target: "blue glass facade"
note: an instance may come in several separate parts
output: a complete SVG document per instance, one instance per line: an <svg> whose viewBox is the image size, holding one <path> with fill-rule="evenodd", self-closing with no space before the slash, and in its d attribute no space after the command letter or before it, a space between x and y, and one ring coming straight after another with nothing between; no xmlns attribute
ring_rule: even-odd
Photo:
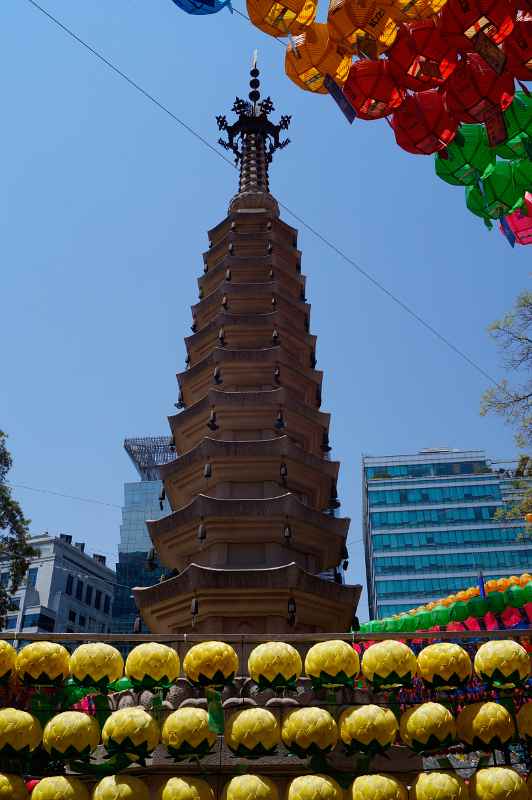
<svg viewBox="0 0 532 800"><path fill-rule="evenodd" d="M502 479L490 467L483 451L459 451L435 450L407 456L364 457L363 464L364 537L369 607L371 618L379 618L403 611L476 583L481 569L486 578L515 574L529 570L532 562L532 545L519 538L524 526L520 521L504 522L495 518L497 510L504 505L504 489Z"/></svg>

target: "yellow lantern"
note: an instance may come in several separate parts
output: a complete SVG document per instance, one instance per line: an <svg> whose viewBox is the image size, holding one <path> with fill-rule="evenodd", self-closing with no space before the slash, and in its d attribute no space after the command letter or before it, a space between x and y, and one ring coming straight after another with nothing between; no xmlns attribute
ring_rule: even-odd
<svg viewBox="0 0 532 800"><path fill-rule="evenodd" d="M532 702L528 702L522 706L517 716L517 724L519 735L522 738L527 740L529 744L532 744Z"/></svg>
<svg viewBox="0 0 532 800"><path fill-rule="evenodd" d="M168 716L163 725L161 739L171 756L177 760L191 756L202 757L208 754L212 749L217 739L216 733L210 730L208 714L205 709L192 707L183 707L175 711Z"/></svg>
<svg viewBox="0 0 532 800"><path fill-rule="evenodd" d="M95 718L78 711L66 711L55 716L46 724L43 734L43 748L55 759L67 759L88 757L96 748L100 741L100 727Z"/></svg>
<svg viewBox="0 0 532 800"><path fill-rule="evenodd" d="M460 686L467 682L470 678L472 673L472 665L468 653L460 646L451 642L442 642L427 646L420 652L417 658L418 673L424 683L430 687L447 689Z"/></svg>
<svg viewBox="0 0 532 800"><path fill-rule="evenodd" d="M183 666L186 678L196 686L219 686L232 683L239 666L238 656L233 648L228 644L217 641L206 641L191 647L185 656Z"/></svg>
<svg viewBox="0 0 532 800"><path fill-rule="evenodd" d="M0 800L28 800L29 794L24 781L20 776L6 773L0 773Z"/></svg>
<svg viewBox="0 0 532 800"><path fill-rule="evenodd" d="M393 640L384 640L370 646L364 653L362 659L362 671L366 679L372 684L375 689L388 688L410 684L417 671L417 661L413 652L408 646L401 642Z"/></svg>
<svg viewBox="0 0 532 800"><path fill-rule="evenodd" d="M410 793L410 800L468 800L468 790L466 785L462 779L455 774L450 772L431 772L419 774L414 781Z"/></svg>
<svg viewBox="0 0 532 800"><path fill-rule="evenodd" d="M371 704L346 708L340 716L338 725L341 740L346 746L348 752L361 751L373 755L384 752L394 743L399 727L397 720L393 712L388 708L384 708Z"/></svg>
<svg viewBox="0 0 532 800"><path fill-rule="evenodd" d="M530 676L530 658L527 652L519 643L512 640L491 640L481 645L476 653L474 661L474 668L478 677L498 687L514 687L525 681Z"/></svg>
<svg viewBox="0 0 532 800"><path fill-rule="evenodd" d="M251 774L246 774L241 776L237 776L231 779L224 787L222 796L222 800L279 800L279 794L275 783L271 780L262 776Z"/></svg>
<svg viewBox="0 0 532 800"><path fill-rule="evenodd" d="M429 19L439 12L448 0L382 0L381 5L390 15L394 19L398 22L407 22L417 20Z"/></svg>
<svg viewBox="0 0 532 800"><path fill-rule="evenodd" d="M341 87L347 79L351 62L351 56L339 53L335 43L330 40L327 25L319 23L314 23L302 33L295 37L287 47L285 58L285 71L288 77L300 88L313 92L324 94L328 91L323 83L327 74Z"/></svg>
<svg viewBox="0 0 532 800"><path fill-rule="evenodd" d="M298 652L292 645L282 642L266 642L259 645L252 650L248 660L248 669L251 679L258 685L259 689L276 688L295 688L302 671L302 661Z"/></svg>
<svg viewBox="0 0 532 800"><path fill-rule="evenodd" d="M146 642L135 647L129 654L126 661L125 670L126 676L133 684L135 688L144 689L152 689L156 687L169 688L178 678L180 670L180 661L177 653L173 648L154 642Z"/></svg>
<svg viewBox="0 0 532 800"><path fill-rule="evenodd" d="M125 774L107 776L100 780L93 790L92 796L92 800L150 800L150 792L147 785L143 781L136 777Z"/></svg>
<svg viewBox="0 0 532 800"><path fill-rule="evenodd" d="M327 22L330 39L337 44L339 51L352 55L365 55L371 58L376 58L390 48L396 38L398 30L398 24L381 8L374 2L360 2L360 0L330 0Z"/></svg>
<svg viewBox="0 0 532 800"><path fill-rule="evenodd" d="M65 647L58 644L47 642L34 642L23 647L17 654L16 665L17 674L21 681L29 685L60 685L69 675L69 654Z"/></svg>
<svg viewBox="0 0 532 800"><path fill-rule="evenodd" d="M358 777L354 780L348 793L349 800L408 800L408 794L406 789L402 783L391 776L383 774L371 774Z"/></svg>
<svg viewBox="0 0 532 800"><path fill-rule="evenodd" d="M17 654L15 649L6 641L0 641L0 684L4 684L8 682L15 670L16 658Z"/></svg>
<svg viewBox="0 0 532 800"><path fill-rule="evenodd" d="M344 792L338 783L332 778L328 776L320 774L301 775L292 780L288 789L286 800L344 800Z"/></svg>
<svg viewBox="0 0 532 800"><path fill-rule="evenodd" d="M525 781L514 770L504 767L493 767L479 770L472 776L470 783L470 795L473 800L528 800L528 791Z"/></svg>
<svg viewBox="0 0 532 800"><path fill-rule="evenodd" d="M226 724L224 737L227 745L232 752L241 757L254 758L273 754L280 742L281 734L280 727L275 716L269 710L257 707L238 710L230 716Z"/></svg>
<svg viewBox="0 0 532 800"><path fill-rule="evenodd" d="M515 728L511 715L505 707L495 702L480 702L466 706L459 714L457 718L457 733L459 739L469 745L474 749L481 750L496 748L501 749L514 736Z"/></svg>
<svg viewBox="0 0 532 800"><path fill-rule="evenodd" d="M31 800L89 800L89 794L85 785L79 779L62 776L55 776L53 777L46 777L40 780L33 790L31 796Z"/></svg>
<svg viewBox="0 0 532 800"><path fill-rule="evenodd" d="M400 737L405 744L417 752L425 752L440 749L453 743L456 737L456 725L453 715L446 707L438 703L427 702L412 707L403 713L400 720Z"/></svg>
<svg viewBox="0 0 532 800"><path fill-rule="evenodd" d="M0 754L9 756L29 753L36 749L42 740L42 728L37 719L29 713L15 708L1 708L0 713Z"/></svg>
<svg viewBox="0 0 532 800"><path fill-rule="evenodd" d="M82 644L74 652L70 658L70 671L73 678L80 686L91 687L106 689L108 685L122 677L124 665L123 658L117 649L103 642Z"/></svg>
<svg viewBox="0 0 532 800"><path fill-rule="evenodd" d="M360 670L360 664L358 654L347 642L340 640L332 640L317 643L310 648L305 659L305 671L315 688L325 687L335 687L343 685L353 686L353 682Z"/></svg>
<svg viewBox="0 0 532 800"><path fill-rule="evenodd" d="M274 0L247 0L247 9L250 20L257 27L264 32L275 37L284 37L301 33L308 26L313 23L316 15L317 7L315 0L285 0L281 3Z"/></svg>
<svg viewBox="0 0 532 800"><path fill-rule="evenodd" d="M289 750L302 758L312 755L318 755L330 752L335 746L338 739L338 732L335 720L328 711L319 707L302 707L293 710L288 713L282 725L282 741Z"/></svg>
<svg viewBox="0 0 532 800"><path fill-rule="evenodd" d="M145 759L158 745L160 738L159 726L152 716L141 707L131 707L117 710L108 717L102 729L102 741L110 756L119 753L125 754L132 760L139 760L141 764Z"/></svg>
<svg viewBox="0 0 532 800"><path fill-rule="evenodd" d="M204 780L198 778L188 777L172 777L161 787L157 795L157 800L215 800L214 793L209 784Z"/></svg>

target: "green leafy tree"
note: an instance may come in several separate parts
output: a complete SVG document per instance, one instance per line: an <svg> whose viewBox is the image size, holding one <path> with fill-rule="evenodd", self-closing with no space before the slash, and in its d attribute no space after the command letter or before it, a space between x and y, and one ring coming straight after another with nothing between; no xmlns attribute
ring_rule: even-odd
<svg viewBox="0 0 532 800"><path fill-rule="evenodd" d="M27 571L29 563L28 559L38 553L28 543L28 529L29 521L25 518L19 503L12 498L10 489L6 483L7 475L12 465L12 458L6 446L7 435L0 429L0 561L9 566L10 578L9 592L13 593L18 589ZM4 618L7 611L10 610L9 597L6 587L0 585L0 618Z"/></svg>

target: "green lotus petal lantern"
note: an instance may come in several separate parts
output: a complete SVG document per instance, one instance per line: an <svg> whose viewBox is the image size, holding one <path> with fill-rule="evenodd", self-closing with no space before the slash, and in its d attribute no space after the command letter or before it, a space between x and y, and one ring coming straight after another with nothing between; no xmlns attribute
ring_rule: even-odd
<svg viewBox="0 0 532 800"><path fill-rule="evenodd" d="M456 737L456 724L453 716L447 708L439 703L427 702L410 708L402 714L400 722L400 736L402 741L416 752L428 752L441 749L452 744Z"/></svg>
<svg viewBox="0 0 532 800"><path fill-rule="evenodd" d="M160 737L160 731L157 722L142 707L132 707L117 710L108 717L102 729L102 741L109 755L122 754L126 755L130 760L142 763L153 751L159 743Z"/></svg>
<svg viewBox="0 0 532 800"><path fill-rule="evenodd" d="M72 677L77 684L84 687L96 688L105 691L109 685L122 677L124 665L123 658L117 649L103 642L95 642L81 645L74 652L70 658L70 670Z"/></svg>
<svg viewBox="0 0 532 800"><path fill-rule="evenodd" d="M515 727L510 713L503 705L493 702L481 702L466 706L459 714L457 718L457 733L460 740L475 750L490 750L494 748L501 749L512 739L515 733Z"/></svg>
<svg viewBox="0 0 532 800"><path fill-rule="evenodd" d="M305 671L315 688L326 687L338 687L343 685L352 686L360 670L360 664L358 655L351 645L342 640L330 640L315 644L309 650L305 658Z"/></svg>
<svg viewBox="0 0 532 800"><path fill-rule="evenodd" d="M199 758L208 754L212 749L217 739L216 733L209 728L209 715L205 709L192 707L184 707L178 709L169 715L163 725L161 738L169 753L174 759L179 760L189 757Z"/></svg>
<svg viewBox="0 0 532 800"><path fill-rule="evenodd" d="M532 161L499 161L487 168L482 178L481 185L466 187L466 204L471 212L483 218L488 227L491 227L491 219L498 219L515 211L524 206L524 193L532 184Z"/></svg>
<svg viewBox="0 0 532 800"><path fill-rule="evenodd" d="M177 653L173 648L154 642L147 642L139 645L130 652L126 660L125 671L126 675L136 689L152 689L156 687L168 688L175 683L180 671L180 661Z"/></svg>
<svg viewBox="0 0 532 800"><path fill-rule="evenodd" d="M439 152L435 158L435 166L436 174L443 180L452 185L462 186L475 185L489 165L495 163L495 152L489 147L485 126L478 124L461 124L455 138L444 150L445 158Z"/></svg>
<svg viewBox="0 0 532 800"><path fill-rule="evenodd" d="M248 669L250 676L260 689L279 688L295 688L302 671L302 662L299 653L292 645L282 642L266 642L259 645L252 650L248 660Z"/></svg>
<svg viewBox="0 0 532 800"><path fill-rule="evenodd" d="M43 734L43 746L46 751L54 759L62 760L84 758L88 758L98 745L100 741L100 728L96 719L82 712L74 711L66 711L55 716L46 724Z"/></svg>
<svg viewBox="0 0 532 800"><path fill-rule="evenodd" d="M431 612L432 621L431 626L438 626L443 627L447 625L451 621L450 611L449 607L441 605L434 607Z"/></svg>
<svg viewBox="0 0 532 800"><path fill-rule="evenodd" d="M254 758L273 755L281 739L281 732L279 724L273 713L265 708L255 707L242 709L230 715L226 723L224 736L226 744L233 753L239 757Z"/></svg>
<svg viewBox="0 0 532 800"><path fill-rule="evenodd" d="M69 677L69 652L59 644L39 641L27 645L18 652L16 662L16 671L19 678L25 685L44 685L57 686L62 684Z"/></svg>
<svg viewBox="0 0 532 800"><path fill-rule="evenodd" d="M417 671L417 660L412 650L406 645L401 642L393 640L385 640L370 646L364 653L362 659L362 671L365 677L375 689L388 688L404 685L410 685Z"/></svg>
<svg viewBox="0 0 532 800"><path fill-rule="evenodd" d="M480 597L472 597L468 602L469 609L470 611L470 615L476 618L482 617L488 612L489 608L487 599Z"/></svg>
<svg viewBox="0 0 532 800"><path fill-rule="evenodd" d="M282 740L288 750L302 758L310 756L319 756L330 752L336 745L338 738L338 732L336 722L329 712L319 707L302 707L290 711L284 719L281 732Z"/></svg>
<svg viewBox="0 0 532 800"><path fill-rule="evenodd" d="M443 688L447 689L462 686L470 679L472 672L472 665L468 653L460 646L451 642L442 642L430 645L422 649L417 657L418 673L425 684L432 688Z"/></svg>
<svg viewBox="0 0 532 800"><path fill-rule="evenodd" d="M384 708L371 704L366 704L359 706L346 708L341 714L338 723L340 738L349 754L359 751L372 755L385 753L394 742L399 728L395 714L388 708Z"/></svg>
<svg viewBox="0 0 532 800"><path fill-rule="evenodd" d="M513 688L525 682L530 674L530 658L527 652L519 643L512 640L491 640L481 645L476 653L474 661L474 669L478 677L497 687L504 687Z"/></svg>
<svg viewBox="0 0 532 800"><path fill-rule="evenodd" d="M13 708L1 708L0 713L0 755L7 756L18 756L32 752L40 745L42 738L42 729L38 720L28 712Z"/></svg>

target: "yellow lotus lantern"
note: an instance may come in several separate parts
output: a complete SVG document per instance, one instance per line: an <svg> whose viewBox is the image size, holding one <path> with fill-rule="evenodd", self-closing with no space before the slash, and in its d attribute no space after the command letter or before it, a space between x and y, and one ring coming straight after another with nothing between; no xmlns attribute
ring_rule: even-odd
<svg viewBox="0 0 532 800"><path fill-rule="evenodd" d="M375 689L388 688L410 684L417 671L417 660L413 652L408 646L401 642L393 640L384 640L370 646L364 653L362 659L362 671L366 679L372 684Z"/></svg>
<svg viewBox="0 0 532 800"><path fill-rule="evenodd" d="M505 744L514 736L515 728L511 714L503 705L493 702L480 702L466 706L459 714L457 718L457 733L460 740L476 750L483 750L497 748L502 749Z"/></svg>
<svg viewBox="0 0 532 800"><path fill-rule="evenodd" d="M0 713L0 754L8 756L26 754L36 749L42 740L42 728L37 719L29 713L15 708L1 708Z"/></svg>
<svg viewBox="0 0 532 800"><path fill-rule="evenodd" d="M478 677L498 687L514 687L525 681L530 676L530 658L527 652L519 643L512 640L491 640L481 645L476 653L474 661L474 668Z"/></svg>
<svg viewBox="0 0 532 800"><path fill-rule="evenodd" d="M65 647L55 643L45 642L34 642L23 647L17 655L16 664L16 671L20 680L27 685L60 685L69 675L69 654Z"/></svg>
<svg viewBox="0 0 532 800"><path fill-rule="evenodd" d="M161 787L157 795L157 800L214 800L215 796L211 787L205 780L188 776L186 777L172 777Z"/></svg>
<svg viewBox="0 0 532 800"><path fill-rule="evenodd" d="M417 752L424 752L441 749L452 744L456 737L456 725L453 715L446 707L438 703L427 702L412 707L403 713L400 720L400 737L405 744Z"/></svg>
<svg viewBox="0 0 532 800"><path fill-rule="evenodd" d="M170 755L177 760L191 756L200 757L207 755L212 749L217 739L216 733L210 730L208 713L205 709L192 707L183 707L175 711L168 716L163 725L161 737L162 742L166 747Z"/></svg>
<svg viewBox="0 0 532 800"><path fill-rule="evenodd" d="M383 774L373 774L356 777L347 793L349 800L408 800L408 794L406 789L402 783L391 776Z"/></svg>
<svg viewBox="0 0 532 800"><path fill-rule="evenodd" d="M410 792L410 800L468 800L468 790L466 785L462 779L455 774L450 772L438 772L421 773L415 779Z"/></svg>
<svg viewBox="0 0 532 800"><path fill-rule="evenodd" d="M160 731L157 722L142 707L131 707L117 710L108 717L102 729L102 742L110 755L119 754L125 754L132 760L138 760L141 764L145 759L158 745L160 738Z"/></svg>
<svg viewBox="0 0 532 800"><path fill-rule="evenodd" d="M232 683L239 666L238 656L233 648L228 644L217 641L206 641L193 646L186 654L183 663L184 672L188 680L197 686L220 686Z"/></svg>
<svg viewBox="0 0 532 800"><path fill-rule="evenodd" d="M417 658L418 673L424 683L430 687L446 689L461 686L470 679L472 672L472 665L468 653L460 646L451 642L442 642L427 646L420 652Z"/></svg>
<svg viewBox="0 0 532 800"><path fill-rule="evenodd" d="M16 651L8 642L0 641L0 684L6 683L11 677L14 674L17 654Z"/></svg>
<svg viewBox="0 0 532 800"><path fill-rule="evenodd" d="M146 642L135 647L129 654L126 661L125 670L126 675L137 689L152 689L156 687L169 688L179 676L180 668L180 661L177 653L173 648L154 642Z"/></svg>
<svg viewBox="0 0 532 800"><path fill-rule="evenodd" d="M525 782L518 773L511 769L504 767L490 767L492 768L481 769L476 772L471 779L470 784L470 795L473 800L528 800L528 793L527 786Z"/></svg>
<svg viewBox="0 0 532 800"><path fill-rule="evenodd" d="M328 711L319 707L301 707L289 712L283 722L281 734L283 743L292 752L302 758L312 755L320 755L330 752L336 745L338 738L338 732L336 722Z"/></svg>
<svg viewBox="0 0 532 800"><path fill-rule="evenodd" d="M528 702L522 706L517 716L517 724L519 735L523 739L527 740L529 744L532 744L532 702Z"/></svg>
<svg viewBox="0 0 532 800"><path fill-rule="evenodd" d="M276 688L295 688L302 671L302 661L298 652L292 645L282 642L266 642L259 645L252 650L248 660L248 669L251 679L258 685L259 689Z"/></svg>
<svg viewBox="0 0 532 800"><path fill-rule="evenodd" d="M281 738L281 732L279 724L273 713L265 708L253 707L237 711L228 718L225 728L225 741L230 750L236 755L241 757L254 758L273 754Z"/></svg>
<svg viewBox="0 0 532 800"><path fill-rule="evenodd" d="M394 743L399 727L397 720L393 712L388 708L384 708L370 704L344 709L338 723L340 738L349 753L357 751L361 751L373 755L384 752Z"/></svg>
<svg viewBox="0 0 532 800"><path fill-rule="evenodd" d="M64 776L55 776L53 777L46 777L39 781L33 790L31 796L31 800L89 800L89 794L85 784L78 779Z"/></svg>
<svg viewBox="0 0 532 800"><path fill-rule="evenodd" d="M79 685L87 687L95 687L105 690L109 684L122 677L124 665L123 658L117 649L103 642L82 644L74 652L70 658L70 671L73 678Z"/></svg>
<svg viewBox="0 0 532 800"><path fill-rule="evenodd" d="M310 648L305 659L305 671L316 689L322 686L335 687L343 685L353 686L353 682L360 670L360 664L358 654L347 642L340 640L331 640L317 643Z"/></svg>
<svg viewBox="0 0 532 800"><path fill-rule="evenodd" d="M271 780L262 776L251 774L233 777L224 787L222 795L222 800L279 800L279 794L275 783Z"/></svg>
<svg viewBox="0 0 532 800"><path fill-rule="evenodd" d="M28 800L29 794L24 781L20 776L7 773L0 773L0 800Z"/></svg>
<svg viewBox="0 0 532 800"><path fill-rule="evenodd" d="M137 777L122 774L107 776L100 780L93 790L92 796L92 800L150 800L150 792L146 783Z"/></svg>
<svg viewBox="0 0 532 800"><path fill-rule="evenodd" d="M300 33L309 25L313 23L316 15L317 5L316 0L285 0L281 3L276 0L247 0L247 9L251 22L263 32L276 37L283 37Z"/></svg>
<svg viewBox="0 0 532 800"><path fill-rule="evenodd" d="M43 734L43 748L55 759L67 759L88 757L96 748L100 741L100 727L95 718L78 711L66 711L55 716L46 724Z"/></svg>
<svg viewBox="0 0 532 800"><path fill-rule="evenodd" d="M285 800L343 800L344 794L342 789L338 783L332 778L328 776L320 774L313 774L309 775L303 775L291 780Z"/></svg>

